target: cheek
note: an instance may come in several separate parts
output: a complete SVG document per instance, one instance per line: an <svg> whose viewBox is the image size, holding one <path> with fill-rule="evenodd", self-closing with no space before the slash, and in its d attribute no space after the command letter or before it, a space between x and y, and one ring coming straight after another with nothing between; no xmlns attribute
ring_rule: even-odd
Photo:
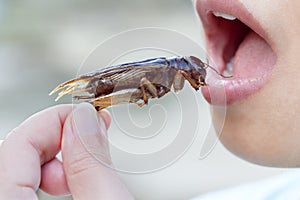
<svg viewBox="0 0 300 200"><path fill-rule="evenodd" d="M214 124L216 126L220 126L224 124L220 138L223 144L231 151L241 157L249 161L263 165L283 167L289 167L300 166L300 147L299 143L300 139L300 81L299 73L289 73L284 76L280 75L288 69L292 70L291 63L284 63L279 60L272 78L269 82L262 90L243 101L227 107L227 113L224 121L222 113L217 109L212 109Z"/></svg>

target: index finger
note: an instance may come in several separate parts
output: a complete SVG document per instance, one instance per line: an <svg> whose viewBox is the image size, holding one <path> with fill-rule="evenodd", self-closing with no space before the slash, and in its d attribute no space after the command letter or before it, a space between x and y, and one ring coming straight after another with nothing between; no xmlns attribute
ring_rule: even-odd
<svg viewBox="0 0 300 200"><path fill-rule="evenodd" d="M36 114L29 118L11 132L2 144L0 148L0 200L4 193L7 200L16 195L22 195L20 197L35 195L35 191L38 189L41 178L41 165L54 158L60 149L61 137L63 125L65 120L72 110L72 105L62 105L49 108Z"/></svg>

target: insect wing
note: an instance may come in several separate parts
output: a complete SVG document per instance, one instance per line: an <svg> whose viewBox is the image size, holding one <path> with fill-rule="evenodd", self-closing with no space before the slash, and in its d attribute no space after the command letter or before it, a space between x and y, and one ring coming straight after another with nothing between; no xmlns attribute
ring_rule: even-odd
<svg viewBox="0 0 300 200"><path fill-rule="evenodd" d="M100 70L97 71L92 74L87 74L87 76L95 76L95 74L99 78L107 80L124 81L131 79L140 78L144 77L146 73L151 72L160 71L163 67L167 67L167 64L166 59L162 58L157 58L155 59L151 59L139 62L135 62L114 66Z"/></svg>

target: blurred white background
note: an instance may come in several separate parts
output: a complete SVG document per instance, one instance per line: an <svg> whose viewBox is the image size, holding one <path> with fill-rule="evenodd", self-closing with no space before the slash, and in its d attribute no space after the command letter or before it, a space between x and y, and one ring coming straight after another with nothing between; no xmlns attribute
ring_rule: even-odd
<svg viewBox="0 0 300 200"><path fill-rule="evenodd" d="M132 28L151 27L159 27L178 31L198 42L203 44L203 37L200 24L194 11L192 2L179 0L154 0L150 1L130 0L113 1L105 0L98 1L94 0L90 1L70 0L60 1L54 0L50 1L16 0L0 0L0 101L1 105L0 118L0 139L4 138L7 133L32 114L55 104L54 97L49 97L48 93L58 84L76 76L78 68L91 51L101 42L115 34ZM120 173L120 175L130 190L137 199L186 199L205 192L260 179L280 173L282 169L265 168L248 163L236 157L227 151L220 143L205 160L198 160L201 143L202 144L201 132L184 156L172 165L162 170L147 174L137 175ZM209 121L209 107L198 92L197 97L201 102L200 107L204 111L199 118ZM112 138L118 139L118 127L114 123L109 132ZM71 199L71 197L53 197L39 192L42 199ZM57 103L70 103L71 99L67 96ZM206 129L211 124L206 124ZM159 102L163 103L166 99Z"/></svg>

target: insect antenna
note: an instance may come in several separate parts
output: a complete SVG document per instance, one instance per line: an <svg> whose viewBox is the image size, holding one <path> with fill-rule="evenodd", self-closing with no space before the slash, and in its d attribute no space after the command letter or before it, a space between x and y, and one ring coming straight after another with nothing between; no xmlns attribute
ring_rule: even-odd
<svg viewBox="0 0 300 200"><path fill-rule="evenodd" d="M222 77L225 78L232 78L233 76L234 75L229 75L227 76L226 74L226 76L217 71L215 68L205 63L204 62L205 66L204 69L210 68L212 70L217 74Z"/></svg>

